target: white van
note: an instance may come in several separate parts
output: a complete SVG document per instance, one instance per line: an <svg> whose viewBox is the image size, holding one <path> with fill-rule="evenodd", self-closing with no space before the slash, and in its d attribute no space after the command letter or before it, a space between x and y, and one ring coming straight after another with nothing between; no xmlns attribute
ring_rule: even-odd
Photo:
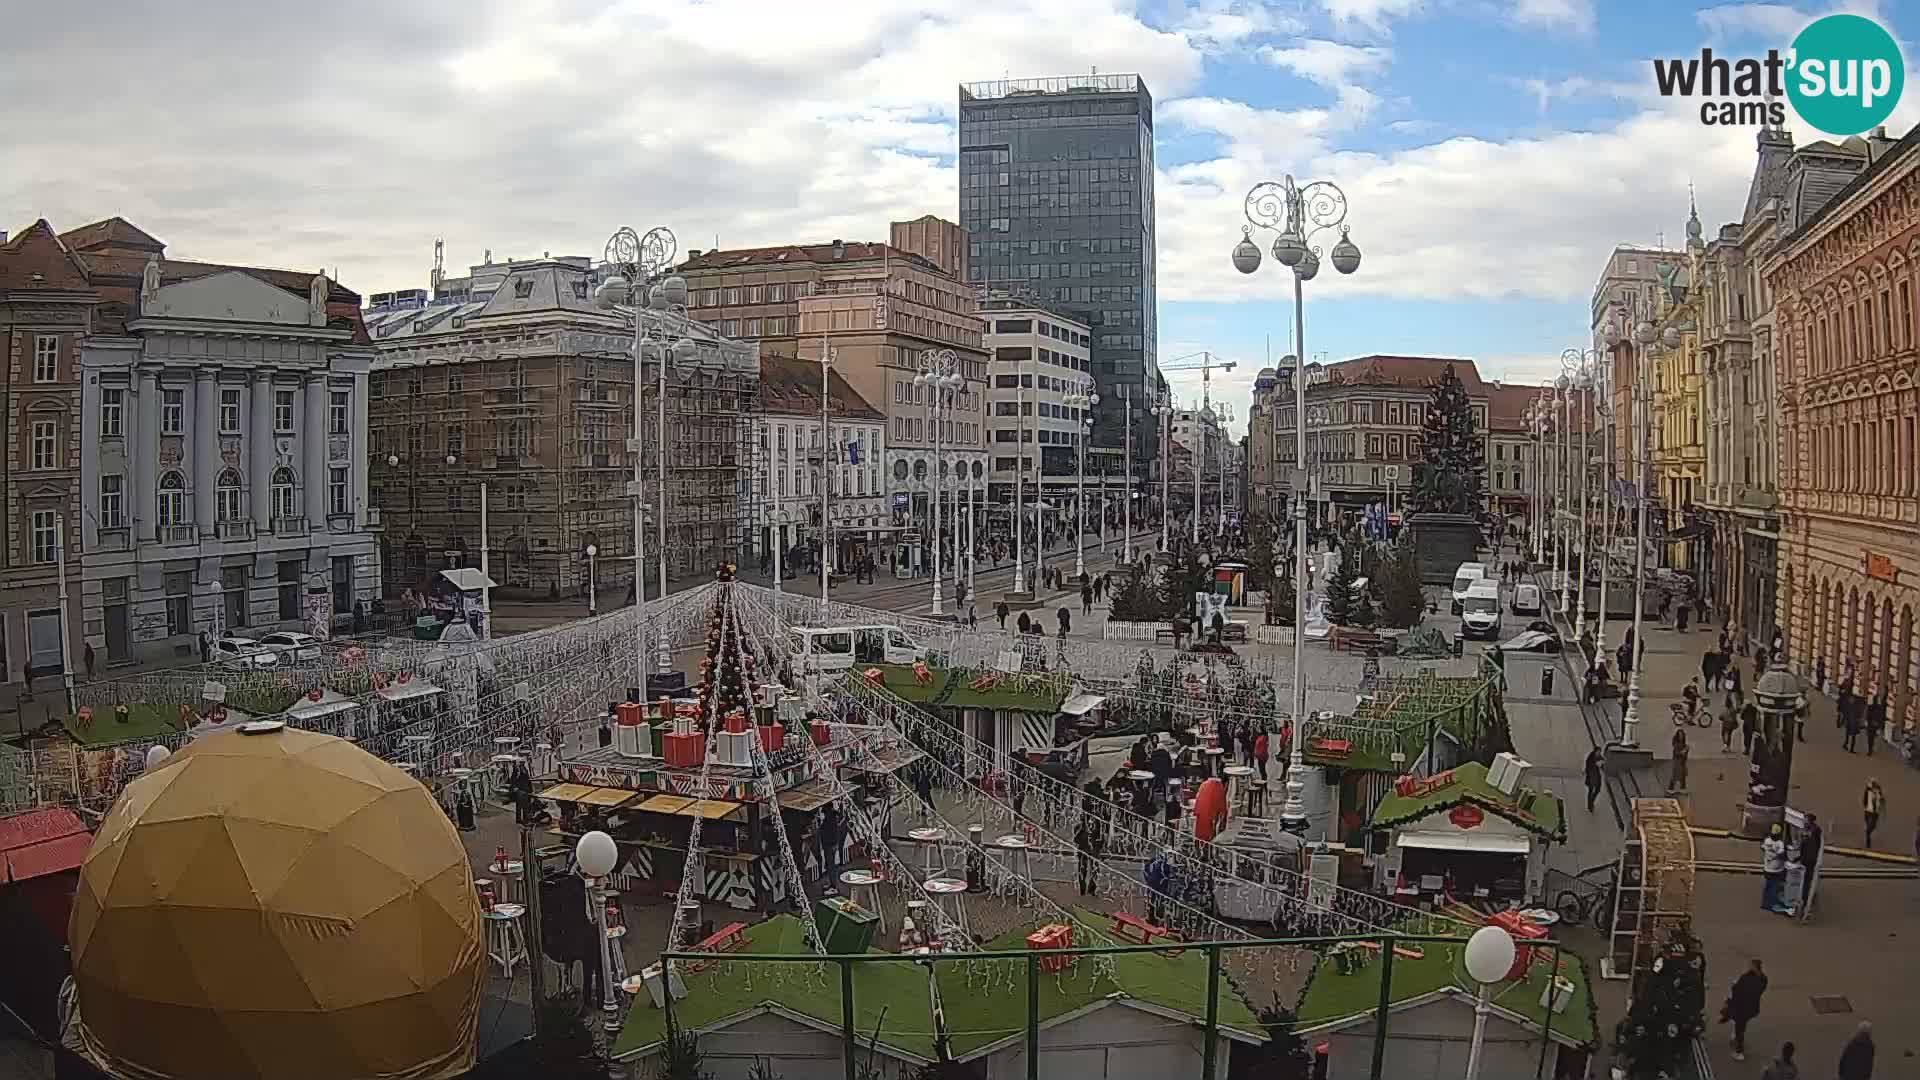
<svg viewBox="0 0 1920 1080"><path fill-rule="evenodd" d="M1541 614L1542 596L1539 586L1529 582L1516 586L1511 603L1511 610L1516 614L1537 615Z"/></svg>
<svg viewBox="0 0 1920 1080"><path fill-rule="evenodd" d="M849 670L857 664L874 663L909 664L926 658L927 650L910 639L899 628L880 625L833 627L791 627L787 633L795 672L832 674Z"/></svg>
<svg viewBox="0 0 1920 1080"><path fill-rule="evenodd" d="M1462 634L1468 638L1497 639L1501 631L1500 585L1495 581L1484 578L1472 583L1462 601Z"/></svg>
<svg viewBox="0 0 1920 1080"><path fill-rule="evenodd" d="M1478 562L1464 562L1457 568L1452 587L1451 613L1462 614L1462 605L1472 585L1486 577L1486 566Z"/></svg>

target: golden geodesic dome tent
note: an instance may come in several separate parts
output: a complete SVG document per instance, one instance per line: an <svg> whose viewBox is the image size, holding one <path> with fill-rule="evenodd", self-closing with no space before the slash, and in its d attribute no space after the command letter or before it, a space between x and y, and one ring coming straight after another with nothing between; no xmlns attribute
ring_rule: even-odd
<svg viewBox="0 0 1920 1080"><path fill-rule="evenodd" d="M79 1034L87 1051L112 1073L137 1078L235 1077L424 1080L458 1075L472 1068L485 957L480 916L467 858L457 833L427 790L411 777L342 739L268 723L194 742L127 787L100 828L82 869L70 923Z"/></svg>

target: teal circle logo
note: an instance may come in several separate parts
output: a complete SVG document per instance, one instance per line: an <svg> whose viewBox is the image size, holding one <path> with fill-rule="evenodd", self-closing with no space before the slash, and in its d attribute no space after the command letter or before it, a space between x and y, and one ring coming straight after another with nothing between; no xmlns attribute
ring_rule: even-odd
<svg viewBox="0 0 1920 1080"><path fill-rule="evenodd" d="M1888 31L1871 19L1849 13L1825 16L1807 25L1794 40L1787 78L1786 94L1801 118L1823 133L1839 136L1862 134L1885 122L1900 99L1904 84L1904 65L1899 47Z"/></svg>

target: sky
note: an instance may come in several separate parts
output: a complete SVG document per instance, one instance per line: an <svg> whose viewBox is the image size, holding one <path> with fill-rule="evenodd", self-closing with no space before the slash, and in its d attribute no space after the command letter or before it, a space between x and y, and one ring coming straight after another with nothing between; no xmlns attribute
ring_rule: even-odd
<svg viewBox="0 0 1920 1080"><path fill-rule="evenodd" d="M1207 350L1238 363L1212 385L1242 428L1254 372L1293 347L1291 283L1270 261L1251 277L1232 269L1247 189L1265 179L1331 180L1345 192L1362 267L1348 278L1326 269L1306 287L1306 353L1317 360L1386 353L1473 357L1486 377L1538 382L1557 374L1561 350L1589 343L1588 299L1615 243L1680 245L1691 196L1710 234L1740 215L1754 162L1753 129L1703 127L1694 105L1654 93L1652 58L1784 49L1802 24L1836 9L1874 15L1907 46L1920 12L1869 2L1693 5L1652 0L1050 0L625 1L595 0L340 0L319 6L274 0L200 0L184 5L98 0L88 4L10 4L0 77L0 229L45 218L63 230L118 213L167 243L169 257L333 271L361 294L427 285L434 240L444 238L450 274L484 258L598 253L615 227L668 225L685 248L885 238L887 222L932 213L956 219L956 85L968 81L1101 72L1142 74L1156 100L1160 358ZM1896 135L1920 119L1920 94L1909 94L1889 123ZM1197 374L1168 375L1182 400L1198 398ZM1821 136L1790 116L1799 142Z"/></svg>

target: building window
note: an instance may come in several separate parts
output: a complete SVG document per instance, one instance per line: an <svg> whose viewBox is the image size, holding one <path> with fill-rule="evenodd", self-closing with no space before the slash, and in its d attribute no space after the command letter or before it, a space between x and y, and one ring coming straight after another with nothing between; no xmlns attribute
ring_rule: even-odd
<svg viewBox="0 0 1920 1080"><path fill-rule="evenodd" d="M349 514L348 478L350 469L343 467L334 467L329 469L329 514L337 516Z"/></svg>
<svg viewBox="0 0 1920 1080"><path fill-rule="evenodd" d="M777 284L766 286L766 300L770 303L780 303L785 301L785 286Z"/></svg>
<svg viewBox="0 0 1920 1080"><path fill-rule="evenodd" d="M301 618L300 592L303 561L298 559L278 561L277 568L278 619L282 621L292 621Z"/></svg>
<svg viewBox="0 0 1920 1080"><path fill-rule="evenodd" d="M183 391L178 389L162 389L161 394L161 434L181 434L183 430L184 398Z"/></svg>
<svg viewBox="0 0 1920 1080"><path fill-rule="evenodd" d="M353 570L353 560L351 556L336 556L331 559L331 573L333 600L333 607L336 614L350 612L354 602L352 582Z"/></svg>
<svg viewBox="0 0 1920 1080"><path fill-rule="evenodd" d="M449 424L446 430L446 448L448 453L456 456L464 453L464 425L457 424Z"/></svg>
<svg viewBox="0 0 1920 1080"><path fill-rule="evenodd" d="M275 390L274 395L274 429L276 433L290 433L294 431L295 401L295 392L291 390Z"/></svg>
<svg viewBox="0 0 1920 1080"><path fill-rule="evenodd" d="M758 337L761 333L761 320L757 318L751 318L746 320L746 327L745 332L747 337Z"/></svg>
<svg viewBox="0 0 1920 1080"><path fill-rule="evenodd" d="M55 335L40 335L35 338L34 347L33 381L37 383L50 383L58 381L59 338Z"/></svg>
<svg viewBox="0 0 1920 1080"><path fill-rule="evenodd" d="M163 580L167 620L167 632L171 637L193 633L191 614L191 598L192 574L190 570L165 573Z"/></svg>
<svg viewBox="0 0 1920 1080"><path fill-rule="evenodd" d="M124 391L120 389L103 389L101 393L100 416L100 434L104 437L118 437L122 435L122 423L124 404Z"/></svg>
<svg viewBox="0 0 1920 1080"><path fill-rule="evenodd" d="M161 476L157 496L157 519L160 527L169 528L185 524L187 520L184 478L179 470L171 470Z"/></svg>
<svg viewBox="0 0 1920 1080"><path fill-rule="evenodd" d="M235 468L225 468L219 475L216 488L216 517L219 522L228 522L240 520L243 515L243 505L242 482L240 474Z"/></svg>
<svg viewBox="0 0 1920 1080"><path fill-rule="evenodd" d="M241 390L237 388L224 388L220 390L219 405L219 431L224 434L239 434L241 430Z"/></svg>
<svg viewBox="0 0 1920 1080"><path fill-rule="evenodd" d="M124 494L124 476L120 474L105 474L100 477L99 516L99 526L104 529L117 529L125 527Z"/></svg>
<svg viewBox="0 0 1920 1080"><path fill-rule="evenodd" d="M56 468L58 455L58 439L57 422L49 420L32 421L30 442L31 450L31 467L39 471Z"/></svg>
<svg viewBox="0 0 1920 1080"><path fill-rule="evenodd" d="M729 287L724 290L724 298L726 306L733 306L740 304L740 294L741 290L737 287Z"/></svg>
<svg viewBox="0 0 1920 1080"><path fill-rule="evenodd" d="M247 627L247 621L249 580L247 566L227 566L221 568L222 602L224 606L225 624L229 629Z"/></svg>
<svg viewBox="0 0 1920 1080"><path fill-rule="evenodd" d="M271 517L276 521L293 519L296 515L295 489L296 485L295 475L291 469L283 466L274 470L271 477Z"/></svg>
<svg viewBox="0 0 1920 1080"><path fill-rule="evenodd" d="M329 433L334 434L347 434L349 426L350 392L334 391L330 393L329 416Z"/></svg>
<svg viewBox="0 0 1920 1080"><path fill-rule="evenodd" d="M31 553L33 562L41 565L56 562L58 541L57 537L58 529L55 510L36 510L31 513Z"/></svg>
<svg viewBox="0 0 1920 1080"><path fill-rule="evenodd" d="M453 368L448 371L447 380L447 388L449 395L464 393L464 372L457 368Z"/></svg>

